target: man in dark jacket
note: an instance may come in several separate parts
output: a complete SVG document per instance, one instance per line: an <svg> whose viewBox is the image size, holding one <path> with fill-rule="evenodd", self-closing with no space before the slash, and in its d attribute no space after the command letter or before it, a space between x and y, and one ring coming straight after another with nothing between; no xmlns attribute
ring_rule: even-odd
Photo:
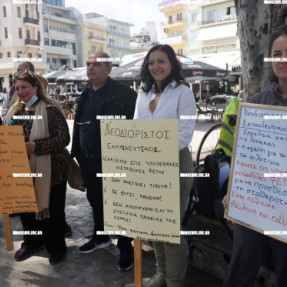
<svg viewBox="0 0 287 287"><path fill-rule="evenodd" d="M98 235L97 231L104 231L103 213L102 179L95 174L102 173L101 152L101 146L100 123L99 116L120 116L129 119L133 119L136 99L137 95L134 91L123 85L113 80L109 77L112 67L109 55L102 52L98 52L89 56L87 63L87 75L90 81L80 97L78 103L74 124L72 150L72 157L76 157L80 165L85 184L87 188L87 198L93 210L94 222L94 234L91 240L79 248L81 253L89 253L95 250L108 247L112 243L108 235ZM119 237L118 244L121 253L119 265L119 270L128 270L133 267L131 238Z"/></svg>

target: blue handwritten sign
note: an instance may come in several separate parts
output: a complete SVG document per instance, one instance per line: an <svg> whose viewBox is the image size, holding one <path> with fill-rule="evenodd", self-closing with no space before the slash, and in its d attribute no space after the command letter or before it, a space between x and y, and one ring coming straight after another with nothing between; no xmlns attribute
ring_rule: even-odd
<svg viewBox="0 0 287 287"><path fill-rule="evenodd" d="M226 212L226 217L255 230L276 238L287 243L287 132L287 108L283 107L242 103L239 108L234 146L228 191L228 208Z"/></svg>

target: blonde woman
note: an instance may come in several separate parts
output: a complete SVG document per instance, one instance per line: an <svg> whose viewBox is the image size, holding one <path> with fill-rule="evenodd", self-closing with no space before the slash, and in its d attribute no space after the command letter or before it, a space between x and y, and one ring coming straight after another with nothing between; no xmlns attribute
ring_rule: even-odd
<svg viewBox="0 0 287 287"><path fill-rule="evenodd" d="M57 156L68 144L70 140L68 127L65 119L59 107L46 96L46 83L45 79L29 70L23 70L14 74L14 82L15 88L18 98L15 103L8 111L3 124L10 125L21 125L23 128L27 153L32 173L41 173L42 177L33 178L38 209L38 213L24 213L20 215L24 231L37 231L38 235L24 235L24 241L19 249L14 255L16 261L22 261L28 258L38 249L44 246L49 254L49 262L53 265L59 263L64 258L66 251L66 246L64 236L64 219L65 197L67 177L67 167L63 159ZM13 117L15 116L30 116L28 117Z"/></svg>

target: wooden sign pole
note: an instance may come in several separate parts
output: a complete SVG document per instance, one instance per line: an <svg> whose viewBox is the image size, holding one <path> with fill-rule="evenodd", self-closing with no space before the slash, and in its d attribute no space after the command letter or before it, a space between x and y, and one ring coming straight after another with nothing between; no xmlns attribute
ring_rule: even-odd
<svg viewBox="0 0 287 287"><path fill-rule="evenodd" d="M134 239L134 286L137 287L142 287L142 244L141 240L137 239Z"/></svg>
<svg viewBox="0 0 287 287"><path fill-rule="evenodd" d="M5 228L6 242L8 251L13 251L13 244L11 228L10 219L9 214L5 214L4 216L3 214L4 228Z"/></svg>

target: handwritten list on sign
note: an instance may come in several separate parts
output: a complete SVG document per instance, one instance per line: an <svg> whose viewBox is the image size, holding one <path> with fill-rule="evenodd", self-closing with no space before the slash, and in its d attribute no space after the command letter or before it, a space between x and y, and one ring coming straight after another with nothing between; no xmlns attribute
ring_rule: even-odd
<svg viewBox="0 0 287 287"><path fill-rule="evenodd" d="M0 214L9 214L25 212L33 212L37 211L37 207L32 178L30 177L23 177L22 175L30 174L30 168L26 151L22 126L0 126Z"/></svg>
<svg viewBox="0 0 287 287"><path fill-rule="evenodd" d="M287 242L287 151L286 147L287 143L287 109L282 107L250 104L241 104L239 111L239 116L236 131L236 137L234 145L232 168L232 180L229 181L228 207L227 216L230 218L235 219L253 229L281 240Z"/></svg>
<svg viewBox="0 0 287 287"><path fill-rule="evenodd" d="M102 169L104 174L116 176L103 178L104 216L105 231L124 231L128 237L148 240L180 243L179 177L178 139L177 120L139 120L111 121L101 120L102 157Z"/></svg>

